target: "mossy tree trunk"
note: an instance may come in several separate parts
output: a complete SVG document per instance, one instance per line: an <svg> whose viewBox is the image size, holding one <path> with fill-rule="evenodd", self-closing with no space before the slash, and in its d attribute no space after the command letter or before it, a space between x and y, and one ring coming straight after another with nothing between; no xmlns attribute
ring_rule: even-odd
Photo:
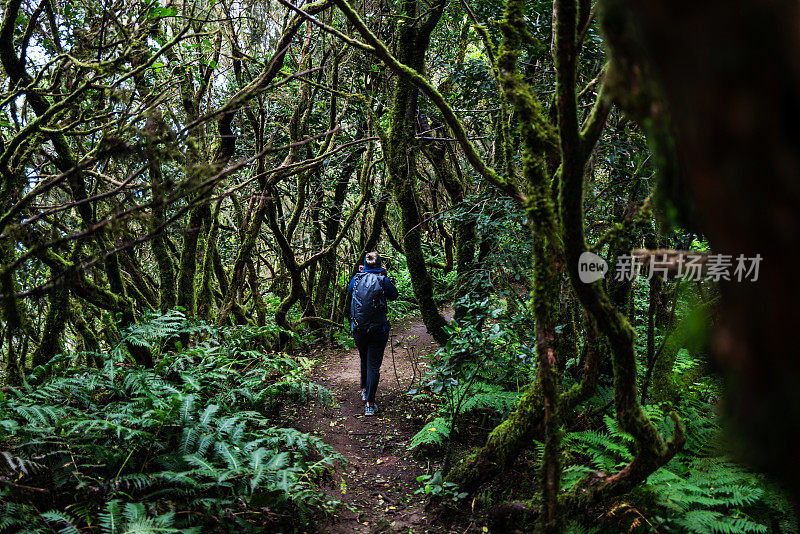
<svg viewBox="0 0 800 534"><path fill-rule="evenodd" d="M69 317L70 302L69 287L69 277L68 273L61 271L59 267L53 267L51 271L51 279L60 281L58 286L50 294L48 311L45 320L45 324L39 344L32 356L31 363L33 367L43 365L63 350L61 338ZM71 263L75 262L82 249L81 241L75 241L70 256Z"/></svg>
<svg viewBox="0 0 800 534"><path fill-rule="evenodd" d="M419 149L416 138L419 91L416 85L404 77L399 77L392 95L388 147L383 147L387 155L390 179L389 186L400 209L403 235L399 240L405 255L414 293L424 322L429 333L440 344L446 343L448 336L445 330L447 322L438 309L433 297L433 282L427 267L421 239L423 227L417 189L417 156ZM401 0L401 15L397 23L397 59L418 73L424 73L425 57L430 41L430 35L441 17L446 1L438 2L427 12L417 0Z"/></svg>

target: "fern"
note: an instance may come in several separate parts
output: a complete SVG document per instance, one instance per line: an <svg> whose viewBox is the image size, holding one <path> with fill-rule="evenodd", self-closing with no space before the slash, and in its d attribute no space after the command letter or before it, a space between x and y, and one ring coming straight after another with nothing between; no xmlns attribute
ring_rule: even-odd
<svg viewBox="0 0 800 534"><path fill-rule="evenodd" d="M106 504L105 511L99 514L99 518L100 524L104 532L108 534L116 534L121 531L121 512L120 501L117 499L113 499Z"/></svg>
<svg viewBox="0 0 800 534"><path fill-rule="evenodd" d="M488 409L502 414L513 408L519 400L521 394L517 392L503 391L501 387L497 385L483 383L479 383L472 388L472 392L463 393L464 399L459 408L459 413L467 413L475 410L484 409Z"/></svg>
<svg viewBox="0 0 800 534"><path fill-rule="evenodd" d="M3 432L0 474L36 488L44 485L59 507L42 514L26 504L29 494L0 486L0 531L52 531L75 532L89 528L106 533L141 532L196 532L223 528L228 531L271 530L264 522L260 509L266 506L276 511L275 517L307 517L318 511L331 511L337 503L324 498L316 483L344 460L319 438L291 428L278 428L262 414L263 407L276 407L297 398L330 398L330 392L308 382L309 360L280 353L262 353L246 349L248 329L237 329L234 350L222 331L188 323L176 312L166 318L150 317L123 335L156 348L185 333L205 329L214 335L186 350L161 356L157 369L130 368L120 361L124 348L118 347L102 370L71 370L63 377L46 376L34 387L11 389L0 398L0 428ZM238 513L225 515L232 508Z"/></svg>
<svg viewBox="0 0 800 534"><path fill-rule="evenodd" d="M709 533L754 533L769 532L761 516L786 518L784 524L791 525L787 531L797 532L792 520L793 510L774 492L768 492L763 479L724 457L706 457L698 455L715 447L718 431L699 411L708 408L697 403L686 402L680 409L686 415L687 427L702 431L706 442L687 448L668 464L651 475L644 486L634 493L634 503L638 498L645 510L648 506L654 514L652 521L669 531L676 530L700 534ZM605 414L603 418L604 430L589 430L568 434L563 441L570 452L584 458L589 465L578 464L564 468L563 485L566 490L595 471L614 472L632 460L634 454L633 439L621 429L615 419ZM657 406L646 406L646 413L666 436L673 430L664 410Z"/></svg>
<svg viewBox="0 0 800 534"><path fill-rule="evenodd" d="M59 511L51 510L41 514L41 518L54 526L57 526L59 534L79 534L79 530L75 524L76 522L73 518L66 514Z"/></svg>
<svg viewBox="0 0 800 534"><path fill-rule="evenodd" d="M566 440L568 445L592 458L592 464L597 468L604 471L612 471L630 461L633 456L629 443L629 436L623 436L617 428L611 428L617 432L610 434L594 431L586 431L570 434Z"/></svg>
<svg viewBox="0 0 800 534"><path fill-rule="evenodd" d="M180 310L171 310L161 314L145 314L141 323L129 327L123 331L123 341L136 346L146 347L152 349L161 349L169 341L183 334L190 334L205 329L204 325L191 323Z"/></svg>
<svg viewBox="0 0 800 534"><path fill-rule="evenodd" d="M5 451L1 451L0 456L0 474L4 471L9 472L13 475L13 474L17 473L21 476L26 476L30 474L34 474L46 469L46 465L31 460L12 455ZM4 463L7 465L2 465Z"/></svg>
<svg viewBox="0 0 800 534"><path fill-rule="evenodd" d="M720 512L709 510L694 510L688 512L674 523L690 532L701 534L714 534L721 533L725 534L740 533L767 533L767 527L745 518L737 517L728 517Z"/></svg>
<svg viewBox="0 0 800 534"><path fill-rule="evenodd" d="M601 530L596 527L587 527L581 524L576 521L571 521L565 526L564 530L564 534L595 534Z"/></svg>
<svg viewBox="0 0 800 534"><path fill-rule="evenodd" d="M413 437L408 446L409 449L415 449L422 446L431 446L442 445L449 436L451 429L448 421L441 417L437 417L432 422L427 424Z"/></svg>

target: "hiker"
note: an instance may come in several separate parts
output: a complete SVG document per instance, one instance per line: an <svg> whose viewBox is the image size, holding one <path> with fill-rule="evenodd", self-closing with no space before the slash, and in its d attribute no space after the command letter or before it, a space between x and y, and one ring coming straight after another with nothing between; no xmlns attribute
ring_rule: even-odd
<svg viewBox="0 0 800 534"><path fill-rule="evenodd" d="M370 252L365 255L363 264L359 266L359 272L353 277L348 286L348 292L351 298L350 315L351 330L355 344L359 350L361 366L361 396L365 403L365 416L373 416L378 410L375 398L385 346L389 337L390 326L387 316L387 300L395 300L398 296L398 292L391 279L386 276L387 270L381 266L381 258L377 252Z"/></svg>

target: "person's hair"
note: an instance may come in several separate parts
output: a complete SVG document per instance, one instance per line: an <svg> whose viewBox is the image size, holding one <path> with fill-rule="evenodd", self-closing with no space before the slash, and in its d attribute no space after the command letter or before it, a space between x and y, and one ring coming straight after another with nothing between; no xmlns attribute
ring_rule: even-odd
<svg viewBox="0 0 800 534"><path fill-rule="evenodd" d="M365 268L374 268L378 265L380 261L380 255L376 252L368 252L365 257Z"/></svg>

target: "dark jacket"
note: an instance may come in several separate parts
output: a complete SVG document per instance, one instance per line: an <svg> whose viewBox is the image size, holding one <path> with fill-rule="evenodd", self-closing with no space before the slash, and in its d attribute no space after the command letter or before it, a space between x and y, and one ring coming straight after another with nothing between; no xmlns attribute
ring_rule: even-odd
<svg viewBox="0 0 800 534"><path fill-rule="evenodd" d="M396 300L398 298L399 294L392 280L384 275L383 282L383 290L385 299L388 301ZM360 275L356 274L350 281L347 289L350 300L350 304L348 304L348 319L351 319L352 313L350 308L352 304L352 294L356 279ZM368 273L383 274L383 269L380 264L373 268L365 268L358 274ZM384 333L389 331L390 324L387 319L382 330ZM351 320L351 331L353 327Z"/></svg>

